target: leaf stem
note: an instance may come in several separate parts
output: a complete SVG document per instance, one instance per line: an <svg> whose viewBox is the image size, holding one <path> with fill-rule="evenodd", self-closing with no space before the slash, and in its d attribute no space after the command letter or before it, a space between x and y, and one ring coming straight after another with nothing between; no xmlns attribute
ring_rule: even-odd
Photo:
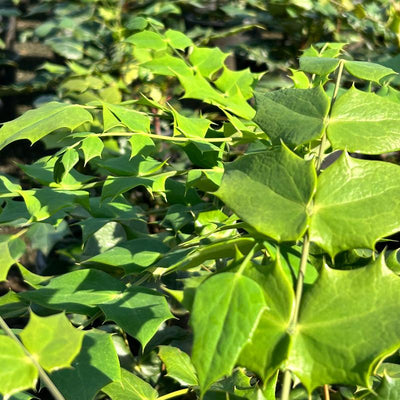
<svg viewBox="0 0 400 400"><path fill-rule="evenodd" d="M15 334L12 331L7 324L4 319L0 315L0 326L6 334L20 346L24 352L29 358L37 369L40 377L43 382L56 400L65 400L64 396L61 393L51 380L47 374L43 369L38 362L33 356L25 347Z"/></svg>
<svg viewBox="0 0 400 400"><path fill-rule="evenodd" d="M292 334L296 327L298 320L301 300L303 292L304 277L306 272L307 263L309 252L310 240L307 232L303 238L303 242L301 258L296 287L295 298L295 303L294 310L289 327L289 333ZM290 391L291 387L291 375L290 370L286 369L284 373L283 385L282 386L282 393L281 400L289 400Z"/></svg>
<svg viewBox="0 0 400 400"><path fill-rule="evenodd" d="M174 141L189 142L187 141L202 142L231 142L234 140L230 137L220 138L207 138L195 137L191 138L185 137L177 137L160 135L148 133L144 133L122 132L109 132L105 133L95 135L99 137L114 136L132 136L138 134L152 138L161 140Z"/></svg>
<svg viewBox="0 0 400 400"><path fill-rule="evenodd" d="M329 385L325 384L323 387L324 389L324 400L330 400Z"/></svg>
<svg viewBox="0 0 400 400"><path fill-rule="evenodd" d="M190 389L188 387L187 389L183 389L176 391L170 393L159 397L158 398L157 400L165 400L180 396L181 396L188 393Z"/></svg>

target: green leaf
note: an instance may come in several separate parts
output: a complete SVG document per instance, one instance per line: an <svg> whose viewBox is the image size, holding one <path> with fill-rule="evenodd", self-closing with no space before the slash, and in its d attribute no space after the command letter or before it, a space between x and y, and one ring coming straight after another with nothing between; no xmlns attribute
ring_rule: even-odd
<svg viewBox="0 0 400 400"><path fill-rule="evenodd" d="M213 74L224 66L224 60L228 57L229 53L223 53L218 47L212 48L206 48L194 47L192 52L189 57L190 62L203 77L211 78Z"/></svg>
<svg viewBox="0 0 400 400"><path fill-rule="evenodd" d="M382 65L369 62L355 61L349 61L345 60L344 65L345 69L351 74L356 77L362 79L377 82L375 83L380 83L381 79L389 75L398 74L390 68L385 67Z"/></svg>
<svg viewBox="0 0 400 400"><path fill-rule="evenodd" d="M300 68L302 71L318 75L328 75L337 69L339 65L340 60L336 58L322 57L314 57L304 56L300 58Z"/></svg>
<svg viewBox="0 0 400 400"><path fill-rule="evenodd" d="M386 267L383 255L376 262L365 267L349 271L337 270L324 267L317 282L306 292L303 298L298 325L291 346L287 367L297 375L309 391L324 384L337 383L359 385L370 388L369 377L381 359L400 347L400 314L398 306L400 299L400 279ZM382 327L386 328L382 336Z"/></svg>
<svg viewBox="0 0 400 400"><path fill-rule="evenodd" d="M297 156L284 146L280 146L262 152L246 155L231 163L225 164L225 171L220 188L214 194L223 200L227 206L233 210L238 216L260 233L279 241L289 241L296 240L303 236L307 228L308 222L307 210L314 192L316 183L316 173L312 162L306 161Z"/></svg>
<svg viewBox="0 0 400 400"><path fill-rule="evenodd" d="M139 154L141 154L146 157L153 153L154 149L155 149L155 145L152 139L148 136L139 134L135 134L130 137L129 142L131 146L131 158Z"/></svg>
<svg viewBox="0 0 400 400"><path fill-rule="evenodd" d="M372 393L365 398L365 400L383 399L386 400L397 400L400 395L400 379L391 377L390 375L384 374L383 378L379 386L375 390L376 395Z"/></svg>
<svg viewBox="0 0 400 400"><path fill-rule="evenodd" d="M158 394L156 390L152 388L149 384L130 372L124 369L121 369L121 382L114 382L108 385L101 390L108 395L112 400L155 400L158 398Z"/></svg>
<svg viewBox="0 0 400 400"><path fill-rule="evenodd" d="M62 275L51 279L48 285L40 287L35 290L23 292L18 295L22 298L33 302L48 308L89 315L93 314L97 311L96 305L106 302L116 297L125 289L125 285L118 280L101 271L85 269L71 272Z"/></svg>
<svg viewBox="0 0 400 400"><path fill-rule="evenodd" d="M251 338L252 334L265 307L265 300L260 286L252 280L244 276L233 273L222 273L211 277L197 288L191 320L194 332L194 338L192 356L192 360L197 372L202 393L206 391L212 384L225 375L230 374L243 348Z"/></svg>
<svg viewBox="0 0 400 400"><path fill-rule="evenodd" d="M167 320L173 318L164 296L153 290L137 286L131 286L113 300L106 303L101 304L100 307L105 314L107 319L115 322L126 332L138 340L144 348L149 341L154 335L162 323Z"/></svg>
<svg viewBox="0 0 400 400"><path fill-rule="evenodd" d="M45 317L41 317L31 312L29 321L27 325L20 334L21 339L24 345L40 364L44 369L50 372L54 370L69 367L74 359L79 353L81 348L84 332L73 327L65 314L58 314Z"/></svg>
<svg viewBox="0 0 400 400"><path fill-rule="evenodd" d="M86 333L83 340L81 351L72 364L72 368L65 369L53 372L50 377L67 400L92 400L95 396L103 387L111 382L120 381L121 374L118 357L111 336L100 331L93 330Z"/></svg>
<svg viewBox="0 0 400 400"><path fill-rule="evenodd" d="M185 63L182 59L166 54L165 55L158 57L146 62L141 64L141 66L150 70L155 74L160 75L172 76L183 75L187 75L191 76L192 72L191 67Z"/></svg>
<svg viewBox="0 0 400 400"><path fill-rule="evenodd" d="M346 149L351 152L358 152L366 154L377 154L399 150L400 148L400 131L399 127L400 117L400 105L384 97L381 97L373 93L368 93L358 90L353 87L344 94L338 98L333 106L327 129L328 138L335 149Z"/></svg>
<svg viewBox="0 0 400 400"><path fill-rule="evenodd" d="M101 157L104 146L103 142L98 136L92 135L87 137L83 140L81 144L81 148L84 154L85 161L85 165L93 158L97 157Z"/></svg>
<svg viewBox="0 0 400 400"><path fill-rule="evenodd" d="M149 31L144 31L133 34L126 39L126 42L134 44L136 47L141 48L156 50L163 50L167 48L167 44L161 35L155 32Z"/></svg>
<svg viewBox="0 0 400 400"><path fill-rule="evenodd" d="M165 364L168 376L174 379L184 386L198 386L198 381L194 367L191 362L189 355L188 355L179 349L175 347L169 346L159 346L159 352L158 354L163 363Z"/></svg>
<svg viewBox="0 0 400 400"><path fill-rule="evenodd" d="M227 94L229 94L233 87L233 86L237 85L244 98L248 99L252 97L253 93L252 86L254 79L254 77L249 68L243 70L237 71L233 71L228 68L224 66L222 74L219 77L214 83L218 89Z"/></svg>
<svg viewBox="0 0 400 400"><path fill-rule="evenodd" d="M245 271L245 275L252 279L260 285L263 291L266 303L268 307L263 313L256 328L250 343L245 346L241 353L239 360L239 364L244 366L250 370L255 372L264 380L269 379L287 356L290 338L287 332L292 315L294 300L294 295L291 283L282 268L279 253L276 260L268 263L267 265L251 264Z"/></svg>
<svg viewBox="0 0 400 400"><path fill-rule="evenodd" d="M310 226L310 239L326 250L332 257L341 251L354 248L374 248L376 241L400 230L400 204L397 200L400 195L400 167L395 164L351 158L345 152L338 160L321 174L318 179L317 191L315 196Z"/></svg>
<svg viewBox="0 0 400 400"><path fill-rule="evenodd" d="M178 112L172 108L174 119L174 134L178 133L182 133L185 137L200 137L204 138L210 126L211 122L210 120L203 118L190 117L186 117Z"/></svg>
<svg viewBox="0 0 400 400"><path fill-rule="evenodd" d="M25 246L23 241L18 238L14 238L9 235L0 235L0 281L3 281L7 279L8 272L11 267L19 258L23 254L25 250Z"/></svg>
<svg viewBox="0 0 400 400"><path fill-rule="evenodd" d="M319 138L323 134L325 122L324 121L328 113L329 107L329 99L321 86L310 89L285 89L264 93L256 93L256 115L254 120L269 137L274 144L279 144L281 140L290 145L298 145L306 143Z"/></svg>
<svg viewBox="0 0 400 400"><path fill-rule="evenodd" d="M26 389L34 388L38 377L38 371L29 358L18 344L8 336L0 335L0 365L2 366L0 369L0 394L6 397Z"/></svg>
<svg viewBox="0 0 400 400"><path fill-rule="evenodd" d="M106 105L111 112L128 128L135 133L150 133L150 118L145 114L122 106L106 103Z"/></svg>
<svg viewBox="0 0 400 400"><path fill-rule="evenodd" d="M192 46L193 44L192 40L183 33L179 31L169 29L165 32L165 36L167 40L167 41L172 47L176 49L183 50L187 47Z"/></svg>
<svg viewBox="0 0 400 400"><path fill-rule="evenodd" d="M27 304L20 299L17 294L11 291L9 291L0 297L0 316L6 319L8 318L19 317L23 315L27 312L28 308Z"/></svg>
<svg viewBox="0 0 400 400"><path fill-rule="evenodd" d="M123 268L126 274L133 273L139 273L156 262L162 254L165 254L170 248L158 240L151 238L140 238L121 243L106 251L84 261L83 263L97 264L115 268Z"/></svg>
<svg viewBox="0 0 400 400"><path fill-rule="evenodd" d="M54 102L50 102L37 109L29 110L17 119L7 122L0 128L0 150L10 143L22 139L28 139L32 144L55 130L62 128L74 129L86 122L92 122L92 115L86 110L80 106Z"/></svg>

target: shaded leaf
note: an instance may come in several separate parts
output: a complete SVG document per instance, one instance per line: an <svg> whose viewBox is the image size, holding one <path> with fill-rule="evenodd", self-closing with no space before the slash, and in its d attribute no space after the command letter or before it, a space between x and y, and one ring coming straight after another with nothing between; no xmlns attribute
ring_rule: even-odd
<svg viewBox="0 0 400 400"><path fill-rule="evenodd" d="M116 322L125 332L134 337L141 343L144 348L149 341L154 335L163 322L173 317L164 296L153 290L137 286L131 286L114 299L106 303L101 304L100 307L105 314L107 319Z"/></svg>

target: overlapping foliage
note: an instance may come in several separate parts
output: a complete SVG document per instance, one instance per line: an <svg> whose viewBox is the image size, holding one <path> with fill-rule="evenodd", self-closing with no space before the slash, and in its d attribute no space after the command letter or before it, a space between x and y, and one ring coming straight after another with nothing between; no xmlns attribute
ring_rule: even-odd
<svg viewBox="0 0 400 400"><path fill-rule="evenodd" d="M7 398L34 398L39 381L56 399L164 399L180 396L209 399L288 399L293 377L298 385L292 392L292 398L306 398L308 392L321 399L323 386L338 398L378 398L399 392L397 357L378 365L400 347L400 283L397 251L376 251L378 241L400 230L400 166L356 157L357 153L375 155L400 150L398 121L400 113L399 94L389 83L397 74L387 66L349 58L343 52L344 43L328 43L309 48L300 59L300 70L293 70L293 87L271 91L256 86L262 74L230 69L225 62L228 54L217 48L200 46L179 30L166 29L153 18L137 17L121 44L128 58L126 75L116 80L111 73L95 71L88 64L69 63L75 75L65 75L59 89L61 96L0 127L0 148L6 151L9 144L21 139L42 140L55 151L29 165L19 165L26 179L23 183L8 175L0 175L1 223L11 232L0 236L0 279L5 280L14 267L29 289L21 292L11 291L0 297L1 351L0 394ZM21 260L27 243L57 261L46 272L28 270ZM129 84L144 76L149 85L129 94ZM358 87L340 87L344 72L348 81L362 82ZM23 330L13 329L11 317L25 322ZM330 166L322 161L332 152L337 159Z"/></svg>

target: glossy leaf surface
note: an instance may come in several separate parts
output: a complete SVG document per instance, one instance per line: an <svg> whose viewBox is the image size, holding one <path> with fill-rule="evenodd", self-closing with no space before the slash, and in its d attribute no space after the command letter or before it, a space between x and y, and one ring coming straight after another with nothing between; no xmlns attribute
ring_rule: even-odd
<svg viewBox="0 0 400 400"><path fill-rule="evenodd" d="M312 162L307 162L297 156L284 146L280 146L266 151L244 156L225 166L225 171L220 188L215 194L242 219L253 227L260 233L281 241L298 240L304 233L308 224L307 209L315 188L316 175Z"/></svg>
<svg viewBox="0 0 400 400"><path fill-rule="evenodd" d="M274 144L279 144L281 140L289 145L297 145L306 143L318 138L322 135L324 128L325 121L324 120L327 115L329 107L329 100L322 87L318 86L312 89L286 89L263 93L255 92L256 104L256 115L254 120L269 137Z"/></svg>
<svg viewBox="0 0 400 400"><path fill-rule="evenodd" d="M358 152L366 154L378 154L393 151L400 149L400 131L399 127L400 115L400 104L394 102L388 99L372 93L363 92L354 88L352 88L338 98L333 107L327 130L328 137L332 145L336 149L346 149L351 152Z"/></svg>
<svg viewBox="0 0 400 400"><path fill-rule="evenodd" d="M223 273L211 277L207 280L197 289L191 317L191 322L194 332L194 338L192 356L192 360L197 372L202 392L206 391L212 384L225 375L230 374L242 349L250 339L261 315L266 306L264 296L260 287L256 282L242 275L231 273Z"/></svg>

